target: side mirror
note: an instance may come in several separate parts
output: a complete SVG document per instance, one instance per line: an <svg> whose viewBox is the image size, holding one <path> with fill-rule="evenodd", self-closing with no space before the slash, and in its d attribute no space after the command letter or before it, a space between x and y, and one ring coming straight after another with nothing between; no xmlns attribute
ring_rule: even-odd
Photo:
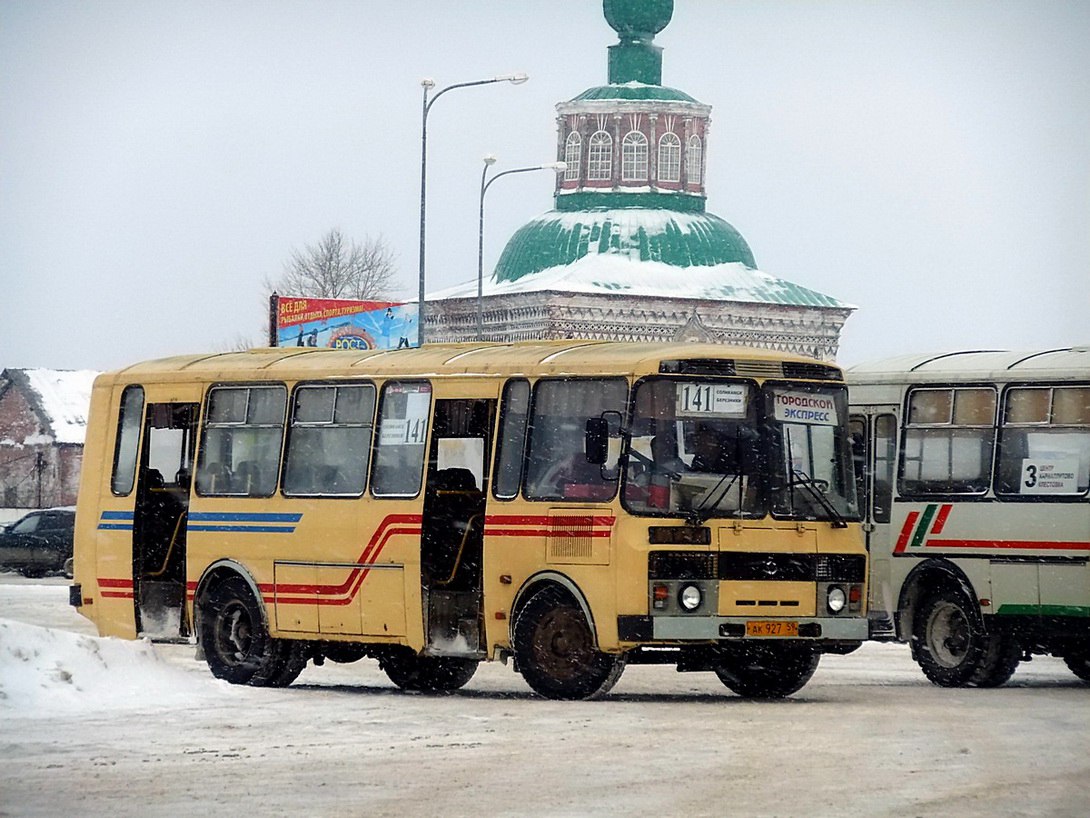
<svg viewBox="0 0 1090 818"><path fill-rule="evenodd" d="M590 463L598 465L605 465L608 459L609 439L609 425L607 420L603 417L587 418L585 426L585 439L584 443L586 460Z"/></svg>

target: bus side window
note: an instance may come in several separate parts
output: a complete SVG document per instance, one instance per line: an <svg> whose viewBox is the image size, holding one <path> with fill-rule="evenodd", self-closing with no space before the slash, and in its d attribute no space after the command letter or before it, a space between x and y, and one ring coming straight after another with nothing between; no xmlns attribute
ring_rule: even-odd
<svg viewBox="0 0 1090 818"><path fill-rule="evenodd" d="M872 443L874 456L873 495L873 520L877 523L889 523L891 519L894 474L896 465L896 420L893 414L881 414L874 419L874 434Z"/></svg>
<svg viewBox="0 0 1090 818"><path fill-rule="evenodd" d="M527 431L530 396L530 386L528 381L520 379L509 381L504 387L501 410L500 432L497 444L493 495L500 499L511 499L517 496L521 481Z"/></svg>
<svg viewBox="0 0 1090 818"><path fill-rule="evenodd" d="M849 427L852 457L859 507L864 510L869 507L868 484L867 478L869 464L867 454L866 427L867 421L864 416L852 415L849 420Z"/></svg>
<svg viewBox="0 0 1090 818"><path fill-rule="evenodd" d="M375 396L374 386L368 384L352 385L300 385L295 392L284 465L283 492L289 496L360 496L364 490L370 454Z"/></svg>
<svg viewBox="0 0 1090 818"><path fill-rule="evenodd" d="M990 387L964 387L960 388L926 388L913 390L909 393L903 447L901 490L904 494L982 494L988 490L991 480L991 467L995 428L996 391Z"/></svg>
<svg viewBox="0 0 1090 818"><path fill-rule="evenodd" d="M383 388L371 482L372 493L377 497L411 497L419 494L424 466L424 459L431 405L431 385L426 382L388 382Z"/></svg>
<svg viewBox="0 0 1090 818"><path fill-rule="evenodd" d="M1050 387L1017 387L1009 389L1006 395L996 478L996 494L1031 497L1036 500L1084 495L1090 487L1090 386L1054 386Z"/></svg>
<svg viewBox="0 0 1090 818"><path fill-rule="evenodd" d="M115 495L127 495L132 491L136 470L138 448L143 416L144 390L139 386L127 386L123 392L121 397L111 489Z"/></svg>
<svg viewBox="0 0 1090 818"><path fill-rule="evenodd" d="M623 379L549 379L538 382L535 388L525 486L525 497L534 500L555 500L604 501L611 499L616 492L617 472L607 473L602 466L587 461L585 451L586 420L610 412L623 416L628 389Z"/></svg>
<svg viewBox="0 0 1090 818"><path fill-rule="evenodd" d="M281 385L213 387L209 392L196 479L196 488L199 495L268 497L274 493L277 481L288 391Z"/></svg>

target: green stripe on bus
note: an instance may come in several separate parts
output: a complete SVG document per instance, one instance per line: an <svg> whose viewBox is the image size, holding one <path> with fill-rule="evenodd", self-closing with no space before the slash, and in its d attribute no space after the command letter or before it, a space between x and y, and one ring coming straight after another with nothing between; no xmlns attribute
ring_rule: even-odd
<svg viewBox="0 0 1090 818"><path fill-rule="evenodd" d="M999 615L1061 616L1074 617L1090 617L1090 607L1073 605L1045 605L1007 604L1001 605L997 613Z"/></svg>
<svg viewBox="0 0 1090 818"><path fill-rule="evenodd" d="M921 545L926 534L929 529L937 509L937 505L933 504L929 504L924 511L909 546L911 548L915 548Z"/></svg>

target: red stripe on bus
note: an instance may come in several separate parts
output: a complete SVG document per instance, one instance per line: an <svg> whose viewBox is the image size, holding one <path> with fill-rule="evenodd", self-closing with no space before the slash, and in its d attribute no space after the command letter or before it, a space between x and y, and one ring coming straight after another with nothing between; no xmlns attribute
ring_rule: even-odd
<svg viewBox="0 0 1090 818"><path fill-rule="evenodd" d="M257 586L265 601L287 604L347 605L352 602L372 568L367 563L374 563L392 538L401 535L420 535L422 531L422 516L418 514L393 514L384 518L355 562L365 566L352 568L341 584L262 583ZM487 515L484 535L495 537L579 537L600 538L609 537L616 517L602 515L566 514L562 515ZM101 596L109 598L134 598L132 579L98 578L100 588L114 588L118 591L102 591ZM187 600L194 600L197 582L186 582Z"/></svg>
<svg viewBox="0 0 1090 818"><path fill-rule="evenodd" d="M926 543L926 547L931 548L1015 549L1025 549L1090 551L1090 542L1076 541L1067 542L1059 541L1028 541L982 540L936 539L929 539Z"/></svg>
<svg viewBox="0 0 1090 818"><path fill-rule="evenodd" d="M485 535L495 537L518 537L525 536L554 537L562 536L573 537L591 537L598 538L610 536L611 531L607 529L576 528L564 529L543 528L537 529L523 528L517 529L493 528L485 527Z"/></svg>
<svg viewBox="0 0 1090 818"><path fill-rule="evenodd" d="M939 534L941 533L950 514L953 508L952 504L943 504L940 509L931 531L932 534Z"/></svg>
<svg viewBox="0 0 1090 818"><path fill-rule="evenodd" d="M98 578L98 583L101 588L126 588L132 591L133 585L133 581L131 578L127 579L111 578Z"/></svg>
<svg viewBox="0 0 1090 818"><path fill-rule="evenodd" d="M343 582L338 585L296 584L279 583L275 584L261 584L259 588L263 596L270 594L312 594L328 597L338 597L348 593L346 600L318 600L323 604L348 604L358 587L357 577L361 583L370 568L352 568ZM374 562L392 537L401 534L420 535L421 515L388 515L380 524L373 534L371 539L355 562L359 563ZM394 527L401 523L410 523L408 526Z"/></svg>
<svg viewBox="0 0 1090 818"><path fill-rule="evenodd" d="M545 526L550 527L567 526L603 526L612 527L615 521L613 516L565 514L552 516L544 515L486 515L485 521L487 525L500 523L513 526Z"/></svg>
<svg viewBox="0 0 1090 818"><path fill-rule="evenodd" d="M897 541L893 553L903 553L906 547L913 529L919 517L919 512L913 511L908 514Z"/></svg>

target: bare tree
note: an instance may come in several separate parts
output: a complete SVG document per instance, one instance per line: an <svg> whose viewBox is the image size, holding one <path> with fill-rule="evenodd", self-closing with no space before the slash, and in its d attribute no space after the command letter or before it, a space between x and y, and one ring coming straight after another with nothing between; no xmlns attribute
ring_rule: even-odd
<svg viewBox="0 0 1090 818"><path fill-rule="evenodd" d="M392 287L396 256L380 235L377 239L366 238L361 245L345 239L339 229L333 228L314 245L308 245L302 250L293 250L280 278L274 281L266 278L266 292L288 296L366 300L387 298Z"/></svg>

